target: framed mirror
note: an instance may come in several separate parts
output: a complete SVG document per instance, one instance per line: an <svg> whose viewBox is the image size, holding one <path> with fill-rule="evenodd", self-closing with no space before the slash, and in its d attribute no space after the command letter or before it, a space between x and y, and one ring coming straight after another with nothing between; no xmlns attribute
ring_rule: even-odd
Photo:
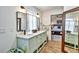
<svg viewBox="0 0 79 59"><path fill-rule="evenodd" d="M72 9L63 13L63 31L62 44L62 50L63 52L74 53L78 53L79 51L79 7Z"/></svg>
<svg viewBox="0 0 79 59"><path fill-rule="evenodd" d="M17 26L16 27L18 32L21 31L25 31L26 29L26 24L27 26L26 22L27 18L26 17L26 13L23 13L18 11L17 13L16 11L16 22Z"/></svg>

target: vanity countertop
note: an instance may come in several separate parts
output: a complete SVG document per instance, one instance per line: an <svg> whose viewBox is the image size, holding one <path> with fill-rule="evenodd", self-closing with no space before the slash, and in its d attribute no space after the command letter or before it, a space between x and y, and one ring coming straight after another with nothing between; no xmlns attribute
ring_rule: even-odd
<svg viewBox="0 0 79 59"><path fill-rule="evenodd" d="M73 35L78 35L78 32L72 32L69 34ZM66 33L64 34L68 34L69 33Z"/></svg>
<svg viewBox="0 0 79 59"><path fill-rule="evenodd" d="M78 35L78 32L73 32L70 34L77 35Z"/></svg>
<svg viewBox="0 0 79 59"><path fill-rule="evenodd" d="M38 31L38 32L31 34L25 34L27 35L19 34L17 32L17 37L21 38L25 38L28 39L40 34L44 32L47 32L45 31Z"/></svg>

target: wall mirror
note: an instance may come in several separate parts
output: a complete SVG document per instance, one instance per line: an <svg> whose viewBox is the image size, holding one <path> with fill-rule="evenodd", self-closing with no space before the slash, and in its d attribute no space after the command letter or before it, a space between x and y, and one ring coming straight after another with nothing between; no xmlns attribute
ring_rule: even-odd
<svg viewBox="0 0 79 59"><path fill-rule="evenodd" d="M28 34L36 33L39 29L40 31L40 18L35 15L27 13L27 30Z"/></svg>
<svg viewBox="0 0 79 59"><path fill-rule="evenodd" d="M18 32L21 31L25 31L26 29L26 13L23 13L18 11L17 13L16 11L16 21L17 27L16 27Z"/></svg>
<svg viewBox="0 0 79 59"><path fill-rule="evenodd" d="M79 42L78 44L79 38L78 39L79 33L79 8L74 8L74 9L67 11L64 13L64 31L63 29L64 33L64 39L63 37L64 41L63 40L64 43L64 51L70 53L78 53L79 49Z"/></svg>

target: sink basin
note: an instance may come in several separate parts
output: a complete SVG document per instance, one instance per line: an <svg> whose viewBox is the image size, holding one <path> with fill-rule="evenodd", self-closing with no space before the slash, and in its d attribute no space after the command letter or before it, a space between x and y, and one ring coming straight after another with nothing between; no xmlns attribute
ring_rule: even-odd
<svg viewBox="0 0 79 59"><path fill-rule="evenodd" d="M36 30L32 30L33 33L36 33L38 31Z"/></svg>

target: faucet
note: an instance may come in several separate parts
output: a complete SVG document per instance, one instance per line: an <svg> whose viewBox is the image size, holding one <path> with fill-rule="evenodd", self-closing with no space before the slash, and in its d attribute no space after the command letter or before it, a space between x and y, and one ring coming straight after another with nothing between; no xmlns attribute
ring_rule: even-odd
<svg viewBox="0 0 79 59"><path fill-rule="evenodd" d="M26 30L24 30L24 35L26 35Z"/></svg>

